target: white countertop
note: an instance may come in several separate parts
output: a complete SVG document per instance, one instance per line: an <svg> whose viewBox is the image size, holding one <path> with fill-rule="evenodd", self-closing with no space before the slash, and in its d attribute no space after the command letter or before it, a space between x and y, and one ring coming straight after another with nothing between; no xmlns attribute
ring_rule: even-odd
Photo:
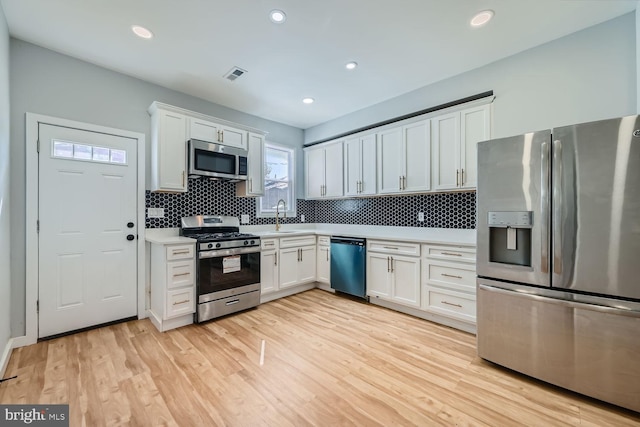
<svg viewBox="0 0 640 427"><path fill-rule="evenodd" d="M264 238L276 238L291 237L311 234L320 235L334 235L375 239L423 243L453 244L462 245L476 245L476 229L456 229L434 228L381 226L342 224L283 224L280 232L275 232L275 225L240 226L240 232L252 233ZM163 244L195 243L196 240L179 235L179 228L164 228L160 229L145 229L145 240L152 243Z"/></svg>
<svg viewBox="0 0 640 427"><path fill-rule="evenodd" d="M185 237L179 235L179 228L158 228L154 229L145 229L145 241L152 243L159 244L192 244L196 243L196 240L191 238Z"/></svg>
<svg viewBox="0 0 640 427"><path fill-rule="evenodd" d="M476 229L456 229L434 228L381 226L342 224L284 224L279 232L275 232L274 225L260 226L241 226L241 231L258 235L264 238L278 238L308 234L325 235L336 235L354 237L422 243L432 243L470 245L476 245Z"/></svg>

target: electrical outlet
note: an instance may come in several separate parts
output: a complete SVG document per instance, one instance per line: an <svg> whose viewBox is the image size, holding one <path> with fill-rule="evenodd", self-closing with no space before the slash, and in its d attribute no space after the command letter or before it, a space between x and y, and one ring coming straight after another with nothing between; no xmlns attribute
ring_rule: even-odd
<svg viewBox="0 0 640 427"><path fill-rule="evenodd" d="M305 215L303 214L300 215L300 220L301 222L305 222Z"/></svg>
<svg viewBox="0 0 640 427"><path fill-rule="evenodd" d="M249 224L250 222L250 216L247 214L242 214L241 217L241 223L244 224Z"/></svg>
<svg viewBox="0 0 640 427"><path fill-rule="evenodd" d="M424 214L423 212L419 212L418 215L418 221L420 222L424 222Z"/></svg>
<svg viewBox="0 0 640 427"><path fill-rule="evenodd" d="M165 216L165 209L163 208L148 208L147 211L147 217L150 218L164 218Z"/></svg>

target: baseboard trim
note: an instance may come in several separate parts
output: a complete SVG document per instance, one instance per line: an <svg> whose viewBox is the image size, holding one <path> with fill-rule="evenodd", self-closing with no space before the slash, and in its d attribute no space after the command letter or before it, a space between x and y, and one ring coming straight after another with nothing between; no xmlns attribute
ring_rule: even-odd
<svg viewBox="0 0 640 427"><path fill-rule="evenodd" d="M4 379L6 369L8 365L13 348L13 344L14 339L10 338L7 342L1 356L0 361L0 379Z"/></svg>
<svg viewBox="0 0 640 427"><path fill-rule="evenodd" d="M265 295L261 295L261 303L266 303L278 299L289 296L309 290L316 288L316 282L312 282L306 284L294 286L289 288Z"/></svg>

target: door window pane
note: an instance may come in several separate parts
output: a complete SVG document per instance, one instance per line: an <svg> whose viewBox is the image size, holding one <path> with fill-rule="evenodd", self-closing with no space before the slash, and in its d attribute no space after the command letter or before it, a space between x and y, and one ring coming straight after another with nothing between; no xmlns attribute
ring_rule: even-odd
<svg viewBox="0 0 640 427"><path fill-rule="evenodd" d="M127 165L127 154L126 150L114 149L70 142L57 140L52 140L52 157L73 160L100 162L106 162L117 165Z"/></svg>
<svg viewBox="0 0 640 427"><path fill-rule="evenodd" d="M92 159L92 147L88 145L76 144L74 144L74 156L73 156L75 159L90 160Z"/></svg>
<svg viewBox="0 0 640 427"><path fill-rule="evenodd" d="M101 147L93 147L93 155L92 159L95 161L108 162L110 159L110 149Z"/></svg>
<svg viewBox="0 0 640 427"><path fill-rule="evenodd" d="M53 140L53 153L54 157L73 158L73 144L71 143L61 141L57 141Z"/></svg>

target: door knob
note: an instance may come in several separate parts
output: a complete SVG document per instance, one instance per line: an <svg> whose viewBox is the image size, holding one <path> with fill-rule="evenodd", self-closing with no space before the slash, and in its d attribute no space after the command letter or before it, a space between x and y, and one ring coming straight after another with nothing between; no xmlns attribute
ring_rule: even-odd
<svg viewBox="0 0 640 427"><path fill-rule="evenodd" d="M134 223L132 222L128 222L127 225L128 228L132 228L134 227Z"/></svg>
<svg viewBox="0 0 640 427"><path fill-rule="evenodd" d="M135 236L132 234L128 234L130 235L127 235L126 239L129 241L131 241L135 239Z"/></svg>

